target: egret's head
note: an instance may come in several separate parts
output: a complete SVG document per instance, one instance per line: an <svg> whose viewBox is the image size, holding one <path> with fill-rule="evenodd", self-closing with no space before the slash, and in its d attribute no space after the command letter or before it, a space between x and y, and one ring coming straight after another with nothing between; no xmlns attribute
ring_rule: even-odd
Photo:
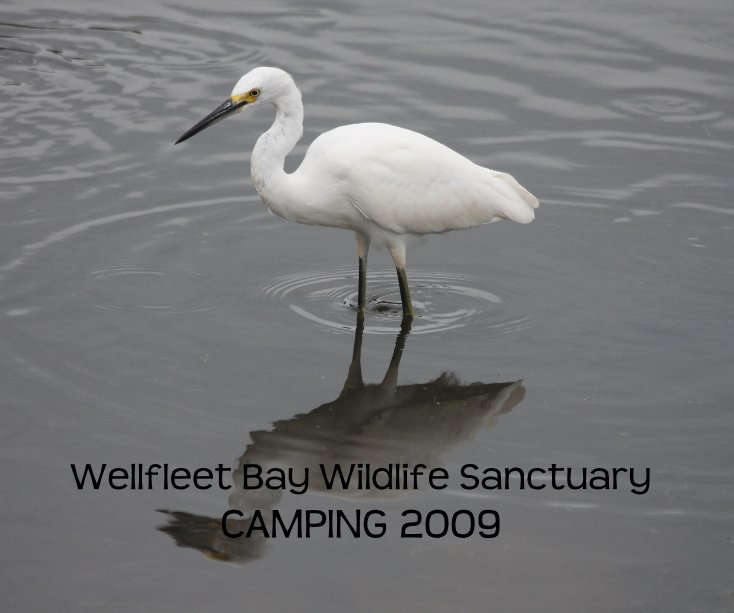
<svg viewBox="0 0 734 613"><path fill-rule="evenodd" d="M217 122L248 107L259 105L267 102L274 103L298 91L292 78L288 73L278 68L266 67L258 67L241 77L233 89L229 98L208 115L183 134L176 142L176 144L184 141Z"/></svg>
<svg viewBox="0 0 734 613"><path fill-rule="evenodd" d="M234 103L244 102L246 104L261 104L265 102L272 103L287 96L297 90L291 75L281 69L272 67L257 67L241 77L233 89L230 98Z"/></svg>

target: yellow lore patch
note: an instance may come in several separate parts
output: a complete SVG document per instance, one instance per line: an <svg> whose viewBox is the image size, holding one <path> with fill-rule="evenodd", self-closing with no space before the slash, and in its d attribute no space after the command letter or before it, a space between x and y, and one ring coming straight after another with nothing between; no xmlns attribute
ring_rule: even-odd
<svg viewBox="0 0 734 613"><path fill-rule="evenodd" d="M234 95L230 97L231 101L236 104L244 102L247 103L253 103L257 98L259 94L259 90L253 90L243 94ZM257 94L254 93L257 92Z"/></svg>

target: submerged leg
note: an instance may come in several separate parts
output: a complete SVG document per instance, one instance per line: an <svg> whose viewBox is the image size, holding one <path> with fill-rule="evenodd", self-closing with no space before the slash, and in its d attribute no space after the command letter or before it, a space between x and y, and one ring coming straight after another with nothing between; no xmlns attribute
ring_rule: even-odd
<svg viewBox="0 0 734 613"><path fill-rule="evenodd" d="M390 253L396 267L403 311L403 317L412 319L415 313L412 304L408 282L406 268L406 250L404 244L395 244L388 247Z"/></svg>
<svg viewBox="0 0 734 613"><path fill-rule="evenodd" d="M401 324L401 329L396 339L394 349L389 366L381 384L382 387L390 390L394 393L397 388L398 372L400 363L405 346L407 337L410 332L412 323L412 317L404 317Z"/></svg>
<svg viewBox="0 0 734 613"><path fill-rule="evenodd" d="M363 390L364 386L361 368L361 352L364 327L364 313L358 310L356 324L352 358L345 383L339 397L343 397L355 391Z"/></svg>
<svg viewBox="0 0 734 613"><path fill-rule="evenodd" d="M357 244L357 248L359 259L358 297L358 313L364 313L366 302L366 274L367 256L369 248L369 242L368 238L361 234L355 233Z"/></svg>

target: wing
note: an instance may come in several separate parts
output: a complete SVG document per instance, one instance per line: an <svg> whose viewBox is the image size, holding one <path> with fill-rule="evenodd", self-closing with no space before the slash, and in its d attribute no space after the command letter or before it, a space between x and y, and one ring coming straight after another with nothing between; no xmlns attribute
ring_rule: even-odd
<svg viewBox="0 0 734 613"><path fill-rule="evenodd" d="M335 129L320 136L310 148L299 171L312 175L327 176L332 195L347 202L367 220L386 230L398 233L435 233L471 227L505 218L524 223L532 222L538 201L510 175L483 168L445 146L421 134L386 124L356 124Z"/></svg>

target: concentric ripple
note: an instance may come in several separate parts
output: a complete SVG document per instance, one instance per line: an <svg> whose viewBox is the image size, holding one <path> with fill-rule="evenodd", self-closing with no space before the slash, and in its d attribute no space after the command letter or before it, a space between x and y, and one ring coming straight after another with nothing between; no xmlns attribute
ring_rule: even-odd
<svg viewBox="0 0 734 613"><path fill-rule="evenodd" d="M95 270L88 274L83 285L83 296L91 304L100 308L139 311L148 311L173 314L198 312L221 308L228 295L223 286L210 277L194 271L183 269L164 270L134 266L123 266Z"/></svg>
<svg viewBox="0 0 734 613"><path fill-rule="evenodd" d="M706 102L686 96L681 93L641 93L633 96L610 101L613 106L629 114L655 118L660 121L673 122L700 122L717 120L724 116L724 111L709 107Z"/></svg>
<svg viewBox="0 0 734 613"><path fill-rule="evenodd" d="M485 335L507 334L524 330L532 325L529 305L515 289L504 285L484 289L476 285L476 280L464 275L411 270L409 278L412 298L416 313L411 334L435 333L469 326ZM319 327L332 331L345 332L354 330L357 301L357 272L345 268L328 271L312 271L279 276L261 290L265 295ZM393 334L402 317L402 311L397 279L392 271L368 273L368 299L365 332L375 334Z"/></svg>

